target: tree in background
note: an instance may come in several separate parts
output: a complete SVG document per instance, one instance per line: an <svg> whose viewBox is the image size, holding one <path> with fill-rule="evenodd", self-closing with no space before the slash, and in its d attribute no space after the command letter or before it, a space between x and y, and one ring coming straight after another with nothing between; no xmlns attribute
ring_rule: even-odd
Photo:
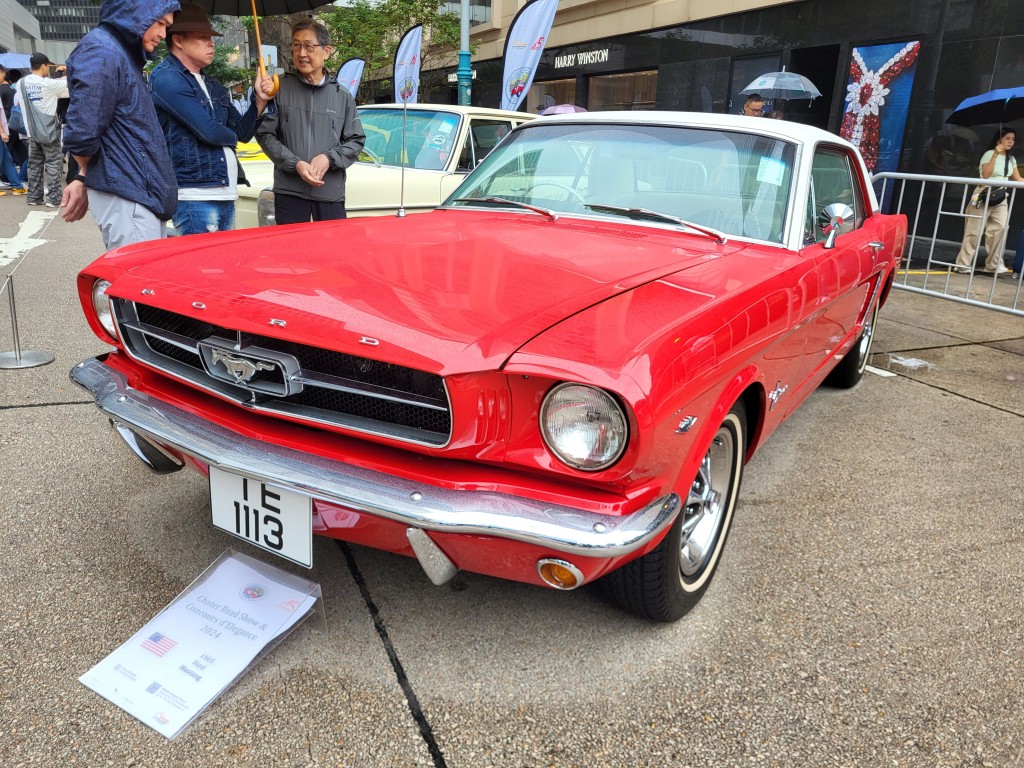
<svg viewBox="0 0 1024 768"><path fill-rule="evenodd" d="M255 16L243 16L239 18L243 26L249 33L250 53L254 58L260 54L255 50L256 40L254 33L254 23L259 22L261 41L264 46L276 47L278 53L278 66L286 70L291 64L290 42L292 25L300 21L308 19L315 15L307 11L286 15Z"/></svg>
<svg viewBox="0 0 1024 768"><path fill-rule="evenodd" d="M437 69L456 65L460 42L460 16L441 9L437 0L351 0L349 5L320 12L319 18L328 29L335 49L328 63L328 68L335 73L344 61L357 56L367 61L357 97L358 103L393 101L391 70L396 50L402 36L411 27L422 23L424 30L421 57L421 94L438 93L448 87L445 74Z"/></svg>
<svg viewBox="0 0 1024 768"><path fill-rule="evenodd" d="M446 77L438 68L455 66L460 45L460 20L458 15L441 10L437 0L352 0L347 6L322 8L317 14L303 12L289 15L240 17L243 26L252 33L255 21L259 23L263 45L277 47L279 66L285 67L290 64L290 29L292 24L314 16L328 28L334 51L325 64L329 72L336 74L342 63L351 58L361 58L367 61L357 97L359 104L393 100L391 72L396 49L403 34L418 23L424 26L421 69L421 94L438 93L449 88Z"/></svg>
<svg viewBox="0 0 1024 768"><path fill-rule="evenodd" d="M237 52L234 48L217 43L218 38L214 38L215 48L214 58L210 65L203 69L203 74L219 82L230 90L232 86L238 83L243 83L243 94L255 80L255 71L246 68L234 66L231 62L235 60ZM146 64L146 71L149 72L169 55L166 41L162 41L154 52L153 60ZM211 19L214 28L220 30L224 28L217 16Z"/></svg>

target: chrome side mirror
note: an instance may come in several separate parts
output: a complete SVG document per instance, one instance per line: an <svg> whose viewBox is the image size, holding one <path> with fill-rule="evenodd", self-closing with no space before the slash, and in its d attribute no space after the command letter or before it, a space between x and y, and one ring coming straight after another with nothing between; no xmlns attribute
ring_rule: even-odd
<svg viewBox="0 0 1024 768"><path fill-rule="evenodd" d="M823 247L829 249L834 247L836 238L841 234L845 234L853 230L855 222L855 215L853 210L849 205L842 203L833 203L822 209L818 215L818 225L822 232L827 235Z"/></svg>

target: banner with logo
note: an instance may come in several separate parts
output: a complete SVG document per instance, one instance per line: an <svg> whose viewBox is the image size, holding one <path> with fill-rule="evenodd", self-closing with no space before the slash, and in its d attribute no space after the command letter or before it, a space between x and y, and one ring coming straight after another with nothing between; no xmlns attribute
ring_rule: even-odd
<svg viewBox="0 0 1024 768"><path fill-rule="evenodd" d="M365 64L365 60L358 58L351 58L344 62L337 74L337 80L340 85L348 90L355 99L359 87Z"/></svg>
<svg viewBox="0 0 1024 768"><path fill-rule="evenodd" d="M504 66L502 84L501 109L516 110L525 98L531 85L555 16L558 0L531 0L516 14L507 37L503 54Z"/></svg>
<svg viewBox="0 0 1024 768"><path fill-rule="evenodd" d="M403 36L397 49L394 62L394 97L396 103L416 103L418 99L418 93L420 69L420 58L422 35L422 25L417 25L408 30Z"/></svg>
<svg viewBox="0 0 1024 768"><path fill-rule="evenodd" d="M916 67L916 62L921 46L920 40L853 48L850 65L845 108L840 131L840 135L858 147L869 170L873 173L898 170Z"/></svg>

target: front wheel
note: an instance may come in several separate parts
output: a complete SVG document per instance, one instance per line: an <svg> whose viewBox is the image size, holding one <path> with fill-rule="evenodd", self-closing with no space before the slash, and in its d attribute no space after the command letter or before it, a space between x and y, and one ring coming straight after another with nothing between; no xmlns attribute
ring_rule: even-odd
<svg viewBox="0 0 1024 768"><path fill-rule="evenodd" d="M858 340L838 364L828 375L825 380L826 385L838 388L847 389L854 387L861 379L869 361L871 347L878 316L880 302L876 301L868 314L868 319Z"/></svg>
<svg viewBox="0 0 1024 768"><path fill-rule="evenodd" d="M746 420L742 405L736 404L729 412L715 433L689 490L684 506L669 532L654 550L614 571L603 579L606 590L615 602L638 615L658 621L670 622L679 619L695 606L707 588L716 569L730 528L740 488L746 444Z"/></svg>

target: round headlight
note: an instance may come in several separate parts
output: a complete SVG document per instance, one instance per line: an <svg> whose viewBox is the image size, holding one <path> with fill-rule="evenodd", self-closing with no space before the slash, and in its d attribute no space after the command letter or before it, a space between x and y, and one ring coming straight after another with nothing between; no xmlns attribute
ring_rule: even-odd
<svg viewBox="0 0 1024 768"><path fill-rule="evenodd" d="M111 286L111 283L105 280L98 280L93 284L92 295L92 301L93 309L99 322L106 331L112 336L116 336L116 330L109 298L107 297L106 292Z"/></svg>
<svg viewBox="0 0 1024 768"><path fill-rule="evenodd" d="M611 466L623 455L628 439L628 429L626 416L622 408L614 398L602 390L578 384L562 384L551 390L543 402L540 413L540 426L545 443L558 459L574 468L587 471L597 471Z"/></svg>

